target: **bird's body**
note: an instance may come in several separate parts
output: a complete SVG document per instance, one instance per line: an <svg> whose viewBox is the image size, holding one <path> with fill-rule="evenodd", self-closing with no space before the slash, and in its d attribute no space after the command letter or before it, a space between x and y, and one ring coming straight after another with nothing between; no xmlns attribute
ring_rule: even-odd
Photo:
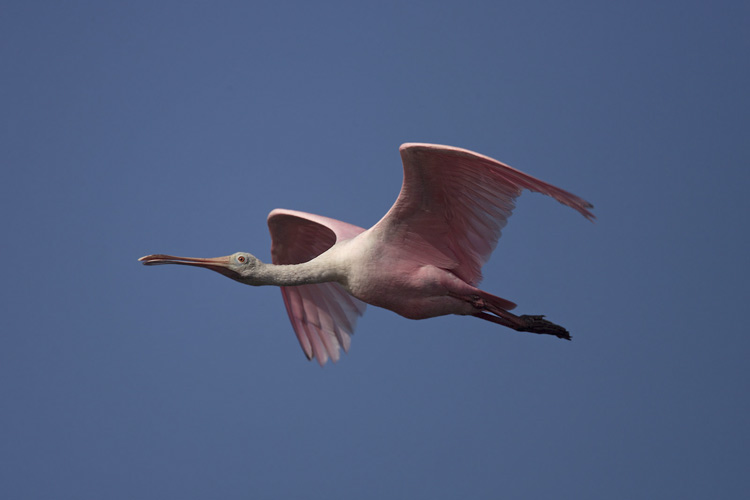
<svg viewBox="0 0 750 500"><path fill-rule="evenodd" d="M348 349L357 318L368 304L388 309L410 319L422 319L449 314L472 315L518 330L570 338L566 330L537 316L516 316L509 312L516 304L475 288L481 278L481 267L489 257L514 206L513 202L523 188L549 195L592 219L591 204L572 194L538 180L492 159L463 149L426 144L406 144L401 147L404 170L404 183L396 203L379 222L368 230L326 217L278 208L269 214L268 222L272 237L272 264L265 264L246 252L213 259L180 258L159 254L140 258L146 264L179 264L206 267L246 284L280 286L286 307L301 346L309 359L316 357L322 366L328 358L339 359L339 346Z"/></svg>
<svg viewBox="0 0 750 500"><path fill-rule="evenodd" d="M422 319L449 314L467 314L473 311L466 303L448 295L473 293L474 289L456 277L450 271L410 260L377 238L377 233L366 231L352 239L339 242L313 262L329 272L335 270L325 281L336 281L351 295L368 304L388 309L410 319Z"/></svg>

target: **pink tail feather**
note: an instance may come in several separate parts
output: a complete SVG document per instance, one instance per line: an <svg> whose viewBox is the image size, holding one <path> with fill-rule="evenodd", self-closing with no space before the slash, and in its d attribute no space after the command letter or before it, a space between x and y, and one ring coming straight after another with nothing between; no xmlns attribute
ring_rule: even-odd
<svg viewBox="0 0 750 500"><path fill-rule="evenodd" d="M515 303L497 296L490 294L481 290L478 290L480 298L483 299L488 306L488 310L493 313L498 314L493 308L498 308L507 311L511 310L517 307Z"/></svg>

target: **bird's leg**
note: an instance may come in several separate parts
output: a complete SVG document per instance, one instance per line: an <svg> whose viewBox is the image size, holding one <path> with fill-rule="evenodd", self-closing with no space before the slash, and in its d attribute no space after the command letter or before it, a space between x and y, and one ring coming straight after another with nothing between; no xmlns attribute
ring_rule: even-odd
<svg viewBox="0 0 750 500"><path fill-rule="evenodd" d="M562 339L571 340L571 335L565 328L561 326L544 319L544 315L521 315L519 318L527 324L518 331L522 331L540 334L550 334Z"/></svg>
<svg viewBox="0 0 750 500"><path fill-rule="evenodd" d="M572 340L569 332L563 327L544 319L544 315L525 315L517 316L495 305L490 301L483 298L477 295L473 295L463 299L472 303L474 307L480 310L474 316L508 327L517 331L553 335L561 339Z"/></svg>
<svg viewBox="0 0 750 500"><path fill-rule="evenodd" d="M569 332L563 327L544 319L543 315L525 315L517 316L504 310L503 316L497 316L484 312L475 313L473 316L486 320L508 327L521 332L529 332L539 334L546 334L553 335L561 339L572 340Z"/></svg>

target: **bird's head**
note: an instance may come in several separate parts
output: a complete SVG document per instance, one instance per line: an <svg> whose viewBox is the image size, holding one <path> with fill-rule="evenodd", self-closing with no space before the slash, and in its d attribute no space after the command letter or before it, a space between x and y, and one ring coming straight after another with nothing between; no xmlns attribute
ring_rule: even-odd
<svg viewBox="0 0 750 500"><path fill-rule="evenodd" d="M185 265L206 268L217 272L237 281L252 285L257 271L261 264L261 261L251 254L244 252L238 252L228 256L212 258L198 258L180 257L162 254L157 254L145 256L138 260L145 265L155 265L172 264Z"/></svg>

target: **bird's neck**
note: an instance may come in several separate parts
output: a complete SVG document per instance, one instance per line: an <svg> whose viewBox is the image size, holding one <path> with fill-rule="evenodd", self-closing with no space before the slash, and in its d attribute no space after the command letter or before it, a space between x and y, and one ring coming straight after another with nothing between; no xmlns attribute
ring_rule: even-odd
<svg viewBox="0 0 750 500"><path fill-rule="evenodd" d="M247 284L259 286L267 285L282 286L293 286L338 281L340 274L335 266L330 266L316 258L311 261L299 264L283 265L279 265L264 263L260 262L253 275L250 279L244 280Z"/></svg>

